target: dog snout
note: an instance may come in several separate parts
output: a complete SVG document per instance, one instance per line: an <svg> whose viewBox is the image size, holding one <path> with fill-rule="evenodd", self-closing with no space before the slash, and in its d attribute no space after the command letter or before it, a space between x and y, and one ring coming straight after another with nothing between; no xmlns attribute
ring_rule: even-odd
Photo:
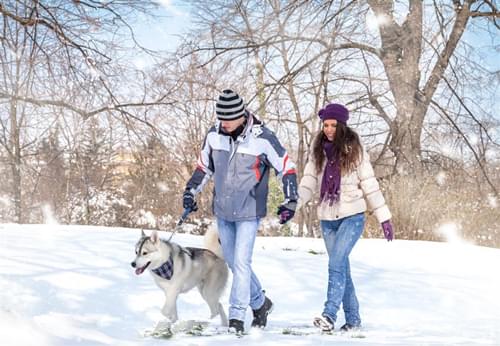
<svg viewBox="0 0 500 346"><path fill-rule="evenodd" d="M132 263L131 261L131 265L134 269L136 267L136 263L134 260Z"/></svg>

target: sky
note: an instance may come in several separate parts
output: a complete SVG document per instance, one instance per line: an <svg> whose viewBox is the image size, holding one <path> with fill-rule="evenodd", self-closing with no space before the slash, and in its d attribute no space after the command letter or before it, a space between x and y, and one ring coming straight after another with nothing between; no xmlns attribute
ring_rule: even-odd
<svg viewBox="0 0 500 346"><path fill-rule="evenodd" d="M275 306L265 330L248 329L252 312L247 311L246 324L249 334L240 339L226 333L217 317L210 321L208 308L195 289L178 298L179 322L174 326L178 332L169 340L149 336L159 323L165 325L165 320L160 312L164 297L148 271L137 277L129 263L135 258L134 249L141 230L135 229L56 225L26 225L0 224L0 342L1 346L122 345L206 345L210 346L231 345L443 345L500 345L500 301L497 296L500 291L500 250L475 246L452 237L445 243L397 240L389 243L381 239L361 239L350 254L351 269L359 301L363 328L360 332L322 335L312 325L312 319L321 313L326 292L327 276L327 257L322 239L257 237L252 266ZM203 237L177 233L172 240L184 246L203 246ZM188 335L181 329L191 321L203 321L206 325L203 336ZM222 303L227 312L229 288L225 288ZM343 313L339 312L337 328L344 323ZM169 234L161 233L165 240Z"/></svg>
<svg viewBox="0 0 500 346"><path fill-rule="evenodd" d="M179 43L179 36L191 29L191 23L190 6L188 1L176 0L155 0L159 5L157 14L159 18L154 19L144 16L140 16L133 26L136 37L142 46L154 50L158 49L173 52ZM500 51L493 49L480 49L483 47L493 46L500 47L500 35L491 35L486 32L487 20L483 18L472 18L468 25L468 29L465 32L462 40L472 47L476 48L483 59L482 63L487 70L494 72L500 73ZM378 33L377 25L379 24L370 10L367 14L367 24L369 29L375 33ZM403 21L408 9L402 3L396 2L396 9L395 14L398 20ZM149 58L140 54L134 59L134 63L137 67L142 68L149 65ZM491 98L491 103L495 108L500 107L500 81ZM500 119L500 114L493 112L493 116ZM489 24L490 31L494 32L495 28ZM402 15L397 17L398 12Z"/></svg>
<svg viewBox="0 0 500 346"><path fill-rule="evenodd" d="M156 0L159 5L157 14L158 18L154 19L144 16L140 16L137 21L133 26L136 37L141 44L145 47L153 50L157 49L161 50L174 51L179 41L178 36L190 29L190 17L188 4L182 1L168 0Z"/></svg>
<svg viewBox="0 0 500 346"><path fill-rule="evenodd" d="M140 42L146 47L152 49L162 49L173 50L178 43L178 39L177 35L183 34L191 28L191 23L190 6L188 1L174 0L155 0L159 5L157 14L161 18L153 19L143 16L141 16L134 26L135 32ZM500 47L500 35L487 35L485 30L487 23L486 19L480 18L473 18L469 24L468 29L464 34L463 40L474 47L479 48L489 45ZM499 51L492 50L486 54L487 67L494 71L500 71L500 66ZM367 15L368 26L373 32L378 32L376 20L368 20L374 18L371 10ZM402 16L399 21L403 20L406 14L407 8L401 8L398 12L398 7L401 3L396 3L396 10L395 15L401 12ZM489 25L490 31L494 32L494 25Z"/></svg>

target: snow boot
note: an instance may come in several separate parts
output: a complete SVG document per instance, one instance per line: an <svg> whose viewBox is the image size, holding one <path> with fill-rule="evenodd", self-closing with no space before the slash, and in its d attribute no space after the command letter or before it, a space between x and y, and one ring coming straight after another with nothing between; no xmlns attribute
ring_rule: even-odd
<svg viewBox="0 0 500 346"><path fill-rule="evenodd" d="M353 331L359 330L361 326L359 325L352 325L348 323L345 323L340 329L340 331L344 332Z"/></svg>
<svg viewBox="0 0 500 346"><path fill-rule="evenodd" d="M314 318L313 323L315 327L319 328L323 332L332 332L334 329L334 321L328 316L324 314L323 314L319 317Z"/></svg>
<svg viewBox="0 0 500 346"><path fill-rule="evenodd" d="M252 309L254 318L251 325L253 327L257 327L262 328L266 327L267 323L267 318L268 314L272 312L274 306L272 302L269 298L265 297L265 299L263 305L258 309L253 310Z"/></svg>
<svg viewBox="0 0 500 346"><path fill-rule="evenodd" d="M233 332L239 335L243 334L244 332L244 321L239 320L235 319L230 319L229 322L229 332Z"/></svg>

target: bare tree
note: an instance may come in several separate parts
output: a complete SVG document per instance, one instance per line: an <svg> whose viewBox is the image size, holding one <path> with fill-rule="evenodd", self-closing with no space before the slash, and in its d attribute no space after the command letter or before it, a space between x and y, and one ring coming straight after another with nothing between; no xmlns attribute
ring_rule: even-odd
<svg viewBox="0 0 500 346"><path fill-rule="evenodd" d="M0 142L8 155L12 178L12 192L17 222L23 222L22 207L22 170L29 147L34 145L40 137L40 133L47 130L55 121L54 113L60 110L77 114L85 120L100 114L108 114L126 123L130 128L139 123L155 129L149 122L145 110L147 106L171 104L164 94L152 100L141 86L141 74L126 67L120 60L127 49L134 48L144 54L154 54L139 45L136 41L129 21L140 12L150 16L158 5L155 1L134 2L64 1L5 0L0 3L0 40L1 44L0 57L1 72L0 103L4 116L0 116L1 133ZM128 82L128 90L138 90L136 98L130 99L125 86ZM125 76L131 76L127 81Z"/></svg>
<svg viewBox="0 0 500 346"><path fill-rule="evenodd" d="M264 69L269 83L264 83L267 95L278 94L280 90L288 90L287 102L293 110L298 88L306 79L306 74L311 73L310 78L316 85L325 80L321 95L309 99L309 112L301 111L302 115L316 112L317 106L333 99L350 99L352 106L366 116L371 113L377 115L389 131L385 141L395 157L395 169L402 173L420 172L422 168L422 132L437 91L450 86L442 83L451 71L450 64L458 65L462 56L458 52L464 34L472 21L482 21L483 27L492 22L491 35L498 34L498 8L494 2L469 0L450 3L446 1L423 2L419 0L399 1L369 0L365 2L345 1L312 2L298 1L282 2L270 0L262 2L248 0L230 3L215 1L210 3L196 2L198 23L205 33L191 51L206 54L205 64L218 59L241 57L243 52L271 57ZM291 55L277 66L276 62L286 47ZM367 30L368 20L376 24L378 35ZM289 121L296 123L300 130L301 118L288 117ZM291 94L290 84L296 89ZM302 99L308 94L301 93ZM463 100L463 95L455 95ZM483 70L475 73L488 73Z"/></svg>

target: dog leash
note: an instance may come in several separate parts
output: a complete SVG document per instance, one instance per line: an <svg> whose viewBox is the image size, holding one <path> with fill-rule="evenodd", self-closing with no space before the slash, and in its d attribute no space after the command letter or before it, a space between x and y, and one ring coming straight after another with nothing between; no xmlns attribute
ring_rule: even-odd
<svg viewBox="0 0 500 346"><path fill-rule="evenodd" d="M193 210L192 208L186 208L178 221L168 241L170 241L175 233L180 229L187 217Z"/></svg>

